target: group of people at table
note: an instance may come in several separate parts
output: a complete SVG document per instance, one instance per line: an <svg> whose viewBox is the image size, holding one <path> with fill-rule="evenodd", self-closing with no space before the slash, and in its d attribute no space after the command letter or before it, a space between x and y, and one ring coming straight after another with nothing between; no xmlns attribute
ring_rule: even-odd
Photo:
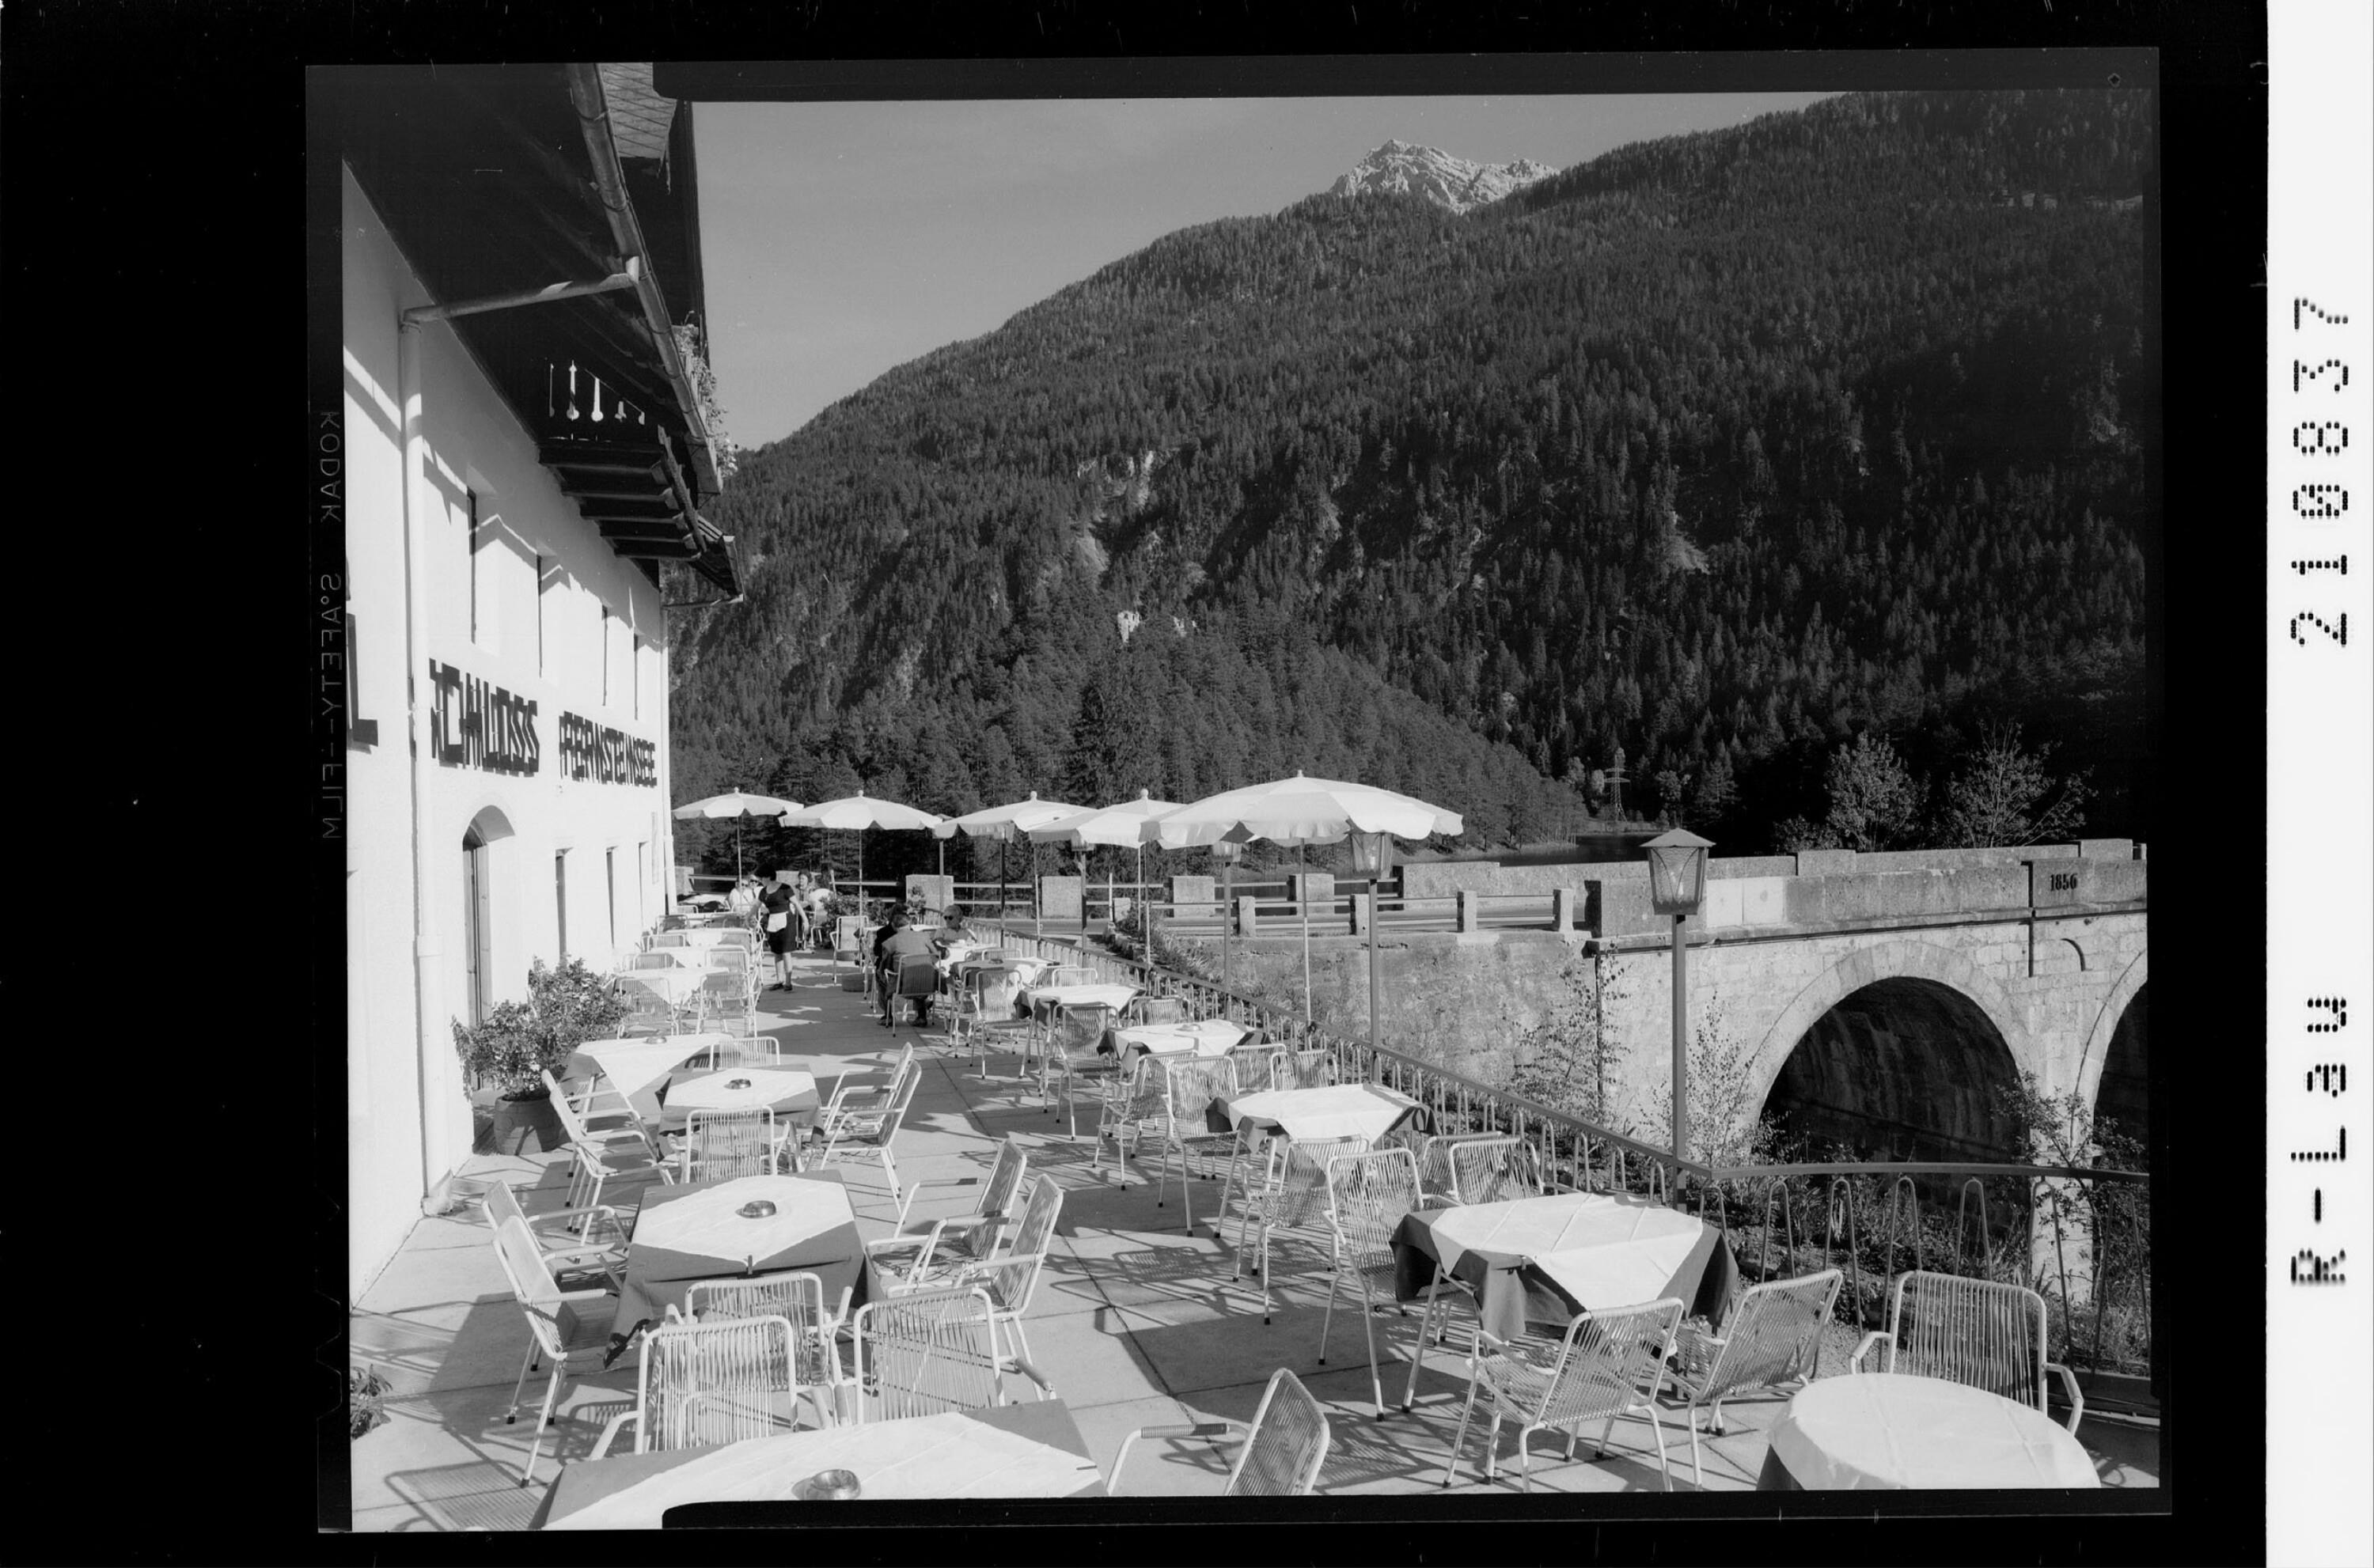
<svg viewBox="0 0 2374 1568"><path fill-rule="evenodd" d="M1175 1155L1192 1233L1193 1164L1227 1176L1211 1226L1218 1239L1235 1198L1237 1270L1258 1274L1264 1323L1272 1313L1271 1233L1302 1230L1329 1258L1328 1330L1340 1287L1358 1291L1377 1415L1387 1414L1370 1305L1426 1304L1400 1408L1416 1398L1421 1349L1455 1300L1473 1309L1466 1399L1442 1481L1453 1480L1471 1416L1489 1415L1484 1472L1494 1475L1499 1425L1514 1420L1528 1488L1534 1431L1606 1436L1618 1417L1647 1418L1669 1487L1658 1392L1669 1382L1686 1406L1696 1475L1704 1409L1720 1436L1724 1398L1795 1388L1769 1434L1760 1488L2090 1487L2099 1483L2073 1431L2083 1405L2071 1380L2066 1429L2048 1417L2041 1300L2017 1288L1914 1272L1898 1280L1886 1328L1864 1340L1851 1376L1812 1379L1840 1284L1837 1270L1743 1288L1726 1236L1677 1208L1633 1193L1560 1190L1522 1139L1431 1130L1428 1107L1380 1082L1339 1082L1322 1053L1302 1059L1224 1019L1192 1021L1123 986L1047 965L979 942L958 919L931 929L899 912L875 935L887 1022L901 966L924 962L960 986L978 968L1011 988L1004 1011L1027 1039L998 1048L1060 1059L1057 1027L1086 1019L1102 1063L1065 1059L1064 1071L1097 1075L1096 1165L1160 1153L1166 1188ZM545 1505L550 1527L654 1525L671 1505L846 1496L817 1481L826 1470L872 1497L1106 1495L1108 1487L1048 1381L1018 1353L1030 1285L972 1292L982 1263L1047 1247L1061 1189L1024 1183L1020 1145L1008 1138L973 1215L909 1224L917 1188L900 1196L888 1145L921 1069L911 1046L886 1084L819 1097L811 1075L755 1065L718 1069L723 1036L597 1042L581 1051L581 1115L602 1087L630 1107L645 1141L724 1112L763 1109L769 1120L762 1169L684 1153L677 1177L650 1189L622 1244L596 1256L617 1297L603 1363L643 1344L635 1453L569 1466ZM814 1379L815 1428L670 1444L651 1424L652 1340L748 1319L781 1316L803 1350L773 1360L784 1415ZM870 1424L857 1386L883 1394L897 1378L866 1351L868 1306L930 1298L944 1322L981 1312L990 1378L970 1401L884 1403ZM877 1153L900 1216L889 1242L863 1243L842 1182L852 1155ZM1017 1371L1039 1384L1040 1402L1008 1406L1004 1376ZM1310 1396L1282 1369L1262 1401ZM1011 1320L1015 1354L997 1351L996 1324ZM841 1372L840 1338L852 1339L858 1370Z"/></svg>

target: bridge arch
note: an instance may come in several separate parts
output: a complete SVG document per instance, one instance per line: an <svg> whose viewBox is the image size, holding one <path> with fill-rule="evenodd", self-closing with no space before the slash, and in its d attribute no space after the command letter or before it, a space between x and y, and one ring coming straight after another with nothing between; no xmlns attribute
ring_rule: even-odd
<svg viewBox="0 0 2374 1568"><path fill-rule="evenodd" d="M1910 940L1884 943L1852 953L1804 987L1770 1025L1749 1058L1749 1104L1770 1109L1777 1090L1789 1105L1808 1105L1819 1083L1844 1084L1856 1110L1880 1123L1901 1123L1912 1147L1898 1153L1920 1157L2007 1158L1988 1097L1991 1085L2016 1083L2021 1071L2043 1072L2022 1013L2002 986L1957 953ZM1956 1052L1929 1073L1908 1071L1887 1045L1898 1030L1920 1033Z"/></svg>
<svg viewBox="0 0 2374 1568"><path fill-rule="evenodd" d="M2076 1088L2083 1101L2100 1114L2110 1114L2129 1134L2142 1131L2140 1095L2134 1090L2145 1067L2145 1019L2148 951L2137 954L2119 975L2087 1032L2078 1064ZM2106 1071L2121 1082L2112 1096L2117 1105L2104 1106Z"/></svg>

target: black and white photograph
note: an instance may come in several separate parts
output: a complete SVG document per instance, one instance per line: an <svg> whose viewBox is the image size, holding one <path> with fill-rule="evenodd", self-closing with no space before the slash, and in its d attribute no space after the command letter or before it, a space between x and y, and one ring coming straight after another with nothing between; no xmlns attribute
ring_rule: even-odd
<svg viewBox="0 0 2374 1568"><path fill-rule="evenodd" d="M1120 1499L1559 1497L1688 1515L1698 1493L1984 1490L1989 1507L2165 1509L2147 909L2155 789L2147 579L2163 531L2157 56L2140 49L1964 71L1961 86L1834 87L1807 61L1689 88L1675 71L1452 75L1443 90L852 94L797 66L652 62L316 68L310 193L335 216L336 405L316 415L337 469L343 556L317 587L342 636L350 1520L357 1533L813 1522L812 1502Z"/></svg>

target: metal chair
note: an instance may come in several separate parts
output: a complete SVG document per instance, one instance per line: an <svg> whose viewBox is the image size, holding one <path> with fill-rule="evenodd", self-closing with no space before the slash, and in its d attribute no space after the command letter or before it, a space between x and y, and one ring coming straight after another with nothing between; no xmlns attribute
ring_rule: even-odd
<svg viewBox="0 0 2374 1568"><path fill-rule="evenodd" d="M887 1106L915 1059L918 1045L910 1038L881 1082L851 1084L850 1078L859 1069L848 1069L839 1075L818 1115L814 1132L819 1138L827 1136L850 1117L876 1115Z"/></svg>
<svg viewBox="0 0 2374 1568"><path fill-rule="evenodd" d="M977 956L956 968L957 994L950 1013L949 1027L954 1047L959 1055L969 1044L977 1055L977 1076L986 1083L986 1057L992 1040L1012 1041L1013 1055L1027 1060L1040 1034L1034 1020L1017 1015L1016 1003L1022 989L1017 971L1009 965L983 962Z"/></svg>
<svg viewBox="0 0 2374 1568"><path fill-rule="evenodd" d="M599 1275L612 1290L617 1288L626 1255L626 1231L614 1207L599 1205L552 1211L532 1217L526 1215L511 1185L496 1179L486 1188L484 1202L489 1228L499 1229L507 1219L519 1218L535 1240L547 1269L556 1275Z"/></svg>
<svg viewBox="0 0 2374 1568"><path fill-rule="evenodd" d="M1114 1131L1118 1155L1129 1158L1128 1141L1152 1133L1161 1141L1162 1163L1158 1180L1157 1208L1163 1206L1173 1154L1177 1156L1182 1188L1182 1228L1192 1234L1194 1163L1199 1156L1206 1163L1205 1178L1210 1177L1209 1163L1216 1157L1228 1161L1230 1173L1243 1154L1244 1141L1234 1132L1216 1133L1208 1129L1207 1111L1212 1104L1239 1093L1234 1063L1229 1058L1145 1058L1136 1064L1141 1088L1116 1105Z"/></svg>
<svg viewBox="0 0 2374 1568"><path fill-rule="evenodd" d="M1041 1054L1041 1093L1044 1110L1052 1114L1058 1087L1065 1108L1068 1136L1077 1139L1076 1103L1079 1085L1086 1082L1099 1089L1105 1088L1122 1072L1119 1058L1102 1053L1099 1048L1113 1013L1113 1008L1100 1003L1064 1003L1056 1008Z"/></svg>
<svg viewBox="0 0 2374 1568"><path fill-rule="evenodd" d="M988 1408L1005 1403L992 1301L987 1291L977 1287L924 1291L902 1294L859 1306L852 1322L855 1371L848 1404L857 1423ZM1051 1385L1027 1362L1014 1367L1045 1391Z"/></svg>
<svg viewBox="0 0 2374 1568"><path fill-rule="evenodd" d="M2071 1407L2063 1423L2074 1434L2083 1415L2083 1395L2070 1368L2047 1361L2047 1317L2042 1295L2026 1287L1915 1270L1899 1277L1892 1293L1887 1328L1868 1334L1853 1352L1850 1370L1861 1373L1866 1353L1877 1347L1884 1352L1878 1370L1932 1376L1980 1388L2050 1414L2046 1375L2057 1373Z"/></svg>
<svg viewBox="0 0 2374 1568"><path fill-rule="evenodd" d="M836 1424L840 1414L840 1389L844 1382L836 1346L838 1334L848 1315L852 1288L844 1285L837 1304L828 1310L821 1277L808 1271L743 1278L726 1278L692 1281L681 1314L672 1302L665 1308L668 1323L778 1316L787 1319L793 1329L796 1360L793 1379L814 1398L821 1425Z"/></svg>
<svg viewBox="0 0 2374 1568"><path fill-rule="evenodd" d="M1001 1388L1003 1373L1029 1363L1029 1349L1023 1326L1065 1196L1060 1185L1042 1174L1032 1184L1019 1217L1011 1229L1004 1250L991 1257L958 1264L950 1270L932 1274L923 1289L939 1291L977 1288L986 1293L992 1306L993 1329L1004 1328L1011 1353L1000 1359ZM1053 1393L1052 1384L1033 1373L1042 1400ZM889 1286L893 1299L905 1292L903 1286Z"/></svg>
<svg viewBox="0 0 2374 1568"><path fill-rule="evenodd" d="M572 1375L603 1371L618 1299L599 1291L562 1293L544 1262L542 1251L523 1218L509 1217L497 1226L491 1240L502 1272L528 1324L532 1335L504 1422L515 1423L527 1375L546 1358L553 1366L536 1424L536 1435L520 1472L520 1485L527 1486L563 1387Z"/></svg>
<svg viewBox="0 0 2374 1568"><path fill-rule="evenodd" d="M666 993L639 980L631 974L620 977L616 987L619 995L628 1004L629 1012L617 1026L622 1037L642 1035L666 1036L696 1031L698 1021L697 1010L680 1007Z"/></svg>
<svg viewBox="0 0 2374 1568"><path fill-rule="evenodd" d="M778 1135L771 1108L733 1110L693 1110L688 1116L679 1148L681 1181L711 1183L776 1173L774 1157Z"/></svg>
<svg viewBox="0 0 2374 1568"><path fill-rule="evenodd" d="M664 1154L648 1129L638 1117L629 1114L622 1124L598 1129L591 1129L548 1068L539 1071L552 1106L562 1126L567 1141L582 1146L600 1158L625 1146L648 1157L655 1164L664 1164Z"/></svg>
<svg viewBox="0 0 2374 1568"><path fill-rule="evenodd" d="M1399 1223L1421 1200L1416 1161L1408 1149L1394 1146L1331 1159L1325 1176L1333 1245L1330 1287L1319 1360L1324 1366L1337 1289L1356 1281L1361 1293L1361 1313L1370 1370L1375 1416L1381 1421L1385 1415L1374 1338L1372 1308L1381 1287L1384 1301L1393 1305L1395 1265L1391 1238ZM1418 1360L1423 1337L1412 1357Z"/></svg>
<svg viewBox="0 0 2374 1568"><path fill-rule="evenodd" d="M1047 988L1099 984L1099 974L1093 967L1086 965L1059 965L1046 972L1037 983Z"/></svg>
<svg viewBox="0 0 2374 1568"><path fill-rule="evenodd" d="M665 954L655 950L630 954L617 965L619 972L627 973L672 970L680 966L676 960Z"/></svg>
<svg viewBox="0 0 2374 1568"><path fill-rule="evenodd" d="M911 956L899 962L894 975L886 967L880 997L882 1026L886 1028L896 1028L899 1002L911 1001L927 1012L932 999L937 995L939 980L935 961L926 956Z"/></svg>
<svg viewBox="0 0 2374 1568"><path fill-rule="evenodd" d="M590 1458L604 1458L620 1429L633 1425L636 1454L719 1445L770 1435L792 1427L798 1394L796 1335L793 1324L781 1315L673 1323L648 1330L643 1340L635 1408L610 1418Z"/></svg>
<svg viewBox="0 0 2374 1568"><path fill-rule="evenodd" d="M1225 1058L1232 1063L1240 1092L1247 1094L1296 1088L1298 1084L1291 1054L1282 1047L1262 1041L1256 1035L1228 1048Z"/></svg>
<svg viewBox="0 0 2374 1568"><path fill-rule="evenodd" d="M1322 1408L1288 1369L1275 1371L1250 1425L1230 1421L1204 1422L1191 1424L1141 1427L1123 1436L1106 1480L1108 1495L1120 1496L1118 1480L1132 1445L1140 1438L1241 1440L1245 1445L1233 1463L1221 1496L1301 1496L1312 1494L1332 1440L1332 1428Z"/></svg>
<svg viewBox="0 0 2374 1568"><path fill-rule="evenodd" d="M880 1112L846 1114L827 1135L813 1162L816 1167L852 1162L878 1163L894 1195L898 1189L893 1141L921 1080L921 1064L911 1064Z"/></svg>
<svg viewBox="0 0 2374 1568"><path fill-rule="evenodd" d="M852 914L835 917L833 927L833 960L836 965L845 956L863 968L865 956L864 937L865 923L861 917Z"/></svg>
<svg viewBox="0 0 2374 1568"><path fill-rule="evenodd" d="M1133 1024L1141 1025L1181 1024L1188 1021L1186 1003L1183 999L1173 996L1141 996L1132 1000L1125 1010Z"/></svg>
<svg viewBox="0 0 2374 1568"><path fill-rule="evenodd" d="M1683 1398L1689 1425L1694 1484L1703 1489L1698 1414L1702 1407L1711 1410L1710 1436L1723 1436L1722 1401L1752 1391L1792 1392L1817 1375L1821 1337L1840 1290L1842 1271L1833 1269L1793 1279L1767 1281L1744 1291L1719 1335L1694 1331L1688 1323L1677 1328L1677 1344L1667 1372Z"/></svg>
<svg viewBox="0 0 2374 1568"><path fill-rule="evenodd" d="M1237 1277L1243 1276L1246 1230L1258 1223L1258 1256L1254 1270L1262 1280L1262 1308L1265 1326L1272 1321L1270 1247L1273 1230L1324 1227L1325 1233L1311 1238L1332 1247L1332 1227L1325 1226L1328 1167L1335 1158L1366 1153L1370 1144L1366 1138L1353 1136L1322 1140L1273 1138L1258 1158L1265 1169L1259 1192L1248 1191L1241 1215L1234 1264ZM1252 1159L1243 1160L1249 1183Z"/></svg>
<svg viewBox="0 0 2374 1568"><path fill-rule="evenodd" d="M1521 1422L1517 1443L1525 1491L1530 1491L1530 1435L1537 1430L1565 1430L1570 1460L1583 1422L1604 1418L1593 1458L1603 1458L1614 1422L1619 1415L1646 1415L1654 1432L1662 1482L1671 1491L1661 1420L1653 1396L1654 1379L1660 1378L1659 1358L1672 1340L1684 1305L1670 1296L1652 1303L1574 1316L1562 1338L1554 1340L1524 1335L1507 1342L1478 1327L1471 1343L1469 1392L1443 1478L1445 1488L1452 1484L1465 1432L1479 1393L1489 1397L1492 1421L1487 1440L1484 1470L1487 1481L1497 1480L1495 1448L1501 1422L1512 1416Z"/></svg>
<svg viewBox="0 0 2374 1568"><path fill-rule="evenodd" d="M1478 1204L1542 1197L1544 1189L1537 1156L1534 1147L1514 1136L1460 1139L1447 1145L1451 1200L1457 1204Z"/></svg>
<svg viewBox="0 0 2374 1568"><path fill-rule="evenodd" d="M986 1258L994 1251L1027 1171L1027 1155L1017 1139L1009 1135L1001 1142L988 1176L922 1180L911 1187L899 1205L896 1235L866 1244L866 1254L883 1276L897 1275L903 1283L920 1283L945 1247L958 1255L952 1262ZM917 1196L926 1188L978 1188L972 1211L910 1225L907 1217Z"/></svg>

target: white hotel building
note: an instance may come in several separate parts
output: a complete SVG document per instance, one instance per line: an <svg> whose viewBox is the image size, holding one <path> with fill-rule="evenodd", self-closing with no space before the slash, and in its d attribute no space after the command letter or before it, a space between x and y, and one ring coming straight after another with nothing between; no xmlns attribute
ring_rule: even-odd
<svg viewBox="0 0 2374 1568"><path fill-rule="evenodd" d="M348 1288L358 1294L417 1220L423 1195L470 1154L474 1123L452 1027L525 991L531 963L569 954L605 968L670 907L669 609L736 592L730 544L698 515L720 480L697 386L703 300L690 108L652 96L648 67L544 65L338 72L339 99L348 697L347 800Z"/></svg>

